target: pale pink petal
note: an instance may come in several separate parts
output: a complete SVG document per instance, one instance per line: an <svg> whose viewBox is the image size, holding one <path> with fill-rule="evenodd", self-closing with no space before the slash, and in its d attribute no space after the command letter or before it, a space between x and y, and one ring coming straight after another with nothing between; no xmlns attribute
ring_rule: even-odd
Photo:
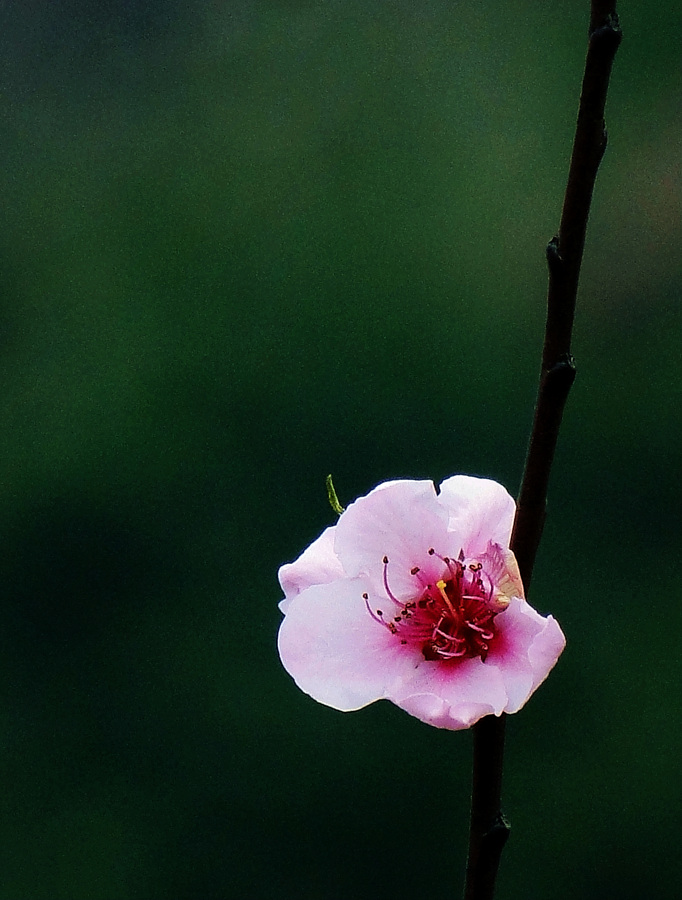
<svg viewBox="0 0 682 900"><path fill-rule="evenodd" d="M387 696L396 704L421 720L438 727L454 730L468 727L485 714L500 715L505 708L508 699L503 679L499 670L476 658L446 663L424 660L409 680L397 685Z"/></svg>
<svg viewBox="0 0 682 900"><path fill-rule="evenodd" d="M487 715L495 714L495 710L491 705L462 702L452 706L444 700L433 694L417 694L409 697L397 704L408 713L426 723L439 728L451 730L460 730L468 728L481 718Z"/></svg>
<svg viewBox="0 0 682 900"><path fill-rule="evenodd" d="M318 701L334 708L346 711L357 709L385 696L387 691L404 676L409 676L421 654L415 648L403 647L393 634L371 617L362 595L369 587L364 579L347 580L311 587L293 599L279 631L278 646L282 663L301 689Z"/></svg>
<svg viewBox="0 0 682 900"><path fill-rule="evenodd" d="M291 599L314 584L325 584L344 577L344 571L333 549L335 526L331 526L326 529L301 555L295 562L281 566L278 575L281 586L285 594L285 598L280 604L280 608L284 613L288 609Z"/></svg>
<svg viewBox="0 0 682 900"><path fill-rule="evenodd" d="M419 566L424 578L437 579L443 574L444 564L435 556L429 556L428 552L432 547L442 556L451 552L447 535L448 512L437 500L435 488L431 481L411 481L403 480L385 484L351 504L342 515L336 527L334 548L348 576L367 575L375 588L379 587L383 570L382 559L387 556L389 562L387 573L391 590L400 600L414 596L416 581L410 570Z"/></svg>
<svg viewBox="0 0 682 900"><path fill-rule="evenodd" d="M566 639L557 621L550 615L545 618L545 627L535 638L529 649L529 658L533 671L533 692L545 680L565 648L566 644Z"/></svg>
<svg viewBox="0 0 682 900"><path fill-rule="evenodd" d="M518 711L547 676L556 662L565 645L565 639L557 623L551 616L546 618L537 613L528 603L519 598L513 598L507 610L496 617L497 635L488 655L486 664L498 668L502 676L508 696L505 712L512 713Z"/></svg>
<svg viewBox="0 0 682 900"><path fill-rule="evenodd" d="M462 548L466 557L475 557L484 552L489 542L497 543L503 547L508 547L515 513L515 502L503 486L491 480L462 475L458 475L445 480L440 486L439 501L449 512L449 528L462 542Z"/></svg>

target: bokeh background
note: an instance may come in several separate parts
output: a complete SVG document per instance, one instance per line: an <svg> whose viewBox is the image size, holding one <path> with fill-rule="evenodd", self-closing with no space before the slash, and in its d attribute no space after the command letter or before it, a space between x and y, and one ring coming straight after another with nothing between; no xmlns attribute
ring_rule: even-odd
<svg viewBox="0 0 682 900"><path fill-rule="evenodd" d="M481 474L518 488L534 399L544 315L544 246L557 227L585 49L588 2L343 0L147 0L8 0L0 5L1 124L0 143L0 421L0 561L2 666L0 900L185 900L223 898L330 900L459 896L466 849L471 735L433 730L386 703L345 715L318 705L298 691L277 660L278 565L294 558L332 519L323 480L332 471L342 503L388 478ZM505 807L514 825L499 881L499 899L679 897L681 805L680 388L680 238L679 3L624 0L618 5L626 36L616 61L608 105L610 144L598 181L586 252L574 346L578 368L555 463L549 517L530 599L562 622L570 643L555 672L520 715L509 720Z"/></svg>

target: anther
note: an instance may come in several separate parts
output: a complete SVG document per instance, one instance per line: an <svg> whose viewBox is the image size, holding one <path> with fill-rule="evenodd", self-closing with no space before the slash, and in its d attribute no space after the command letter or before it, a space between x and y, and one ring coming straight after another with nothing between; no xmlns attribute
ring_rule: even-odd
<svg viewBox="0 0 682 900"><path fill-rule="evenodd" d="M386 565L387 565L389 561L387 556L384 556L383 559L383 564Z"/></svg>
<svg viewBox="0 0 682 900"><path fill-rule="evenodd" d="M410 570L411 575L415 575L420 572L420 567L416 566Z"/></svg>

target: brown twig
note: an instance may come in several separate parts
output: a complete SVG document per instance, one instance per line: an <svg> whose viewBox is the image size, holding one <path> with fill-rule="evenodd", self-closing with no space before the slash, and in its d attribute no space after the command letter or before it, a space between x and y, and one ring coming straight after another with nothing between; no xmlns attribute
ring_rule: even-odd
<svg viewBox="0 0 682 900"><path fill-rule="evenodd" d="M546 248L549 274L546 327L540 379L533 423L511 541L511 548L516 555L525 589L528 595L536 555L543 530L549 477L565 404L575 376L575 368L571 352L571 340L579 278L590 206L597 172L606 147L606 132L603 115L612 64L621 39L615 0L592 0L588 47L575 135L559 231ZM486 716L474 726L474 757L470 838L464 899L469 900L492 900L501 853L509 833L509 826L502 814L500 806L504 744L505 715L498 717Z"/></svg>

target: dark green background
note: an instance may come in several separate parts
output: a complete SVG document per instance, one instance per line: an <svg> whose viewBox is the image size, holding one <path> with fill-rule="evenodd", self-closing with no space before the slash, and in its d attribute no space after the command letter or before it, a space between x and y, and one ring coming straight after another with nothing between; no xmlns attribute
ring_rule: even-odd
<svg viewBox="0 0 682 900"><path fill-rule="evenodd" d="M0 563L2 666L0 900L411 899L459 896L468 814L470 734L433 730L386 703L347 716L316 704L297 690L276 657L278 565L295 557L331 520L323 480L331 470L343 503L388 478L481 474L518 488L536 385L545 292L544 246L558 223L585 48L588 3L329 0L7 2L1 3L0 297L1 418ZM509 725L505 807L514 825L499 883L499 900L679 897L681 805L680 536L679 3L619 3L626 36L615 65L608 107L610 143L595 193L574 342L579 371L565 419L531 601L563 623L569 646L549 681Z"/></svg>

